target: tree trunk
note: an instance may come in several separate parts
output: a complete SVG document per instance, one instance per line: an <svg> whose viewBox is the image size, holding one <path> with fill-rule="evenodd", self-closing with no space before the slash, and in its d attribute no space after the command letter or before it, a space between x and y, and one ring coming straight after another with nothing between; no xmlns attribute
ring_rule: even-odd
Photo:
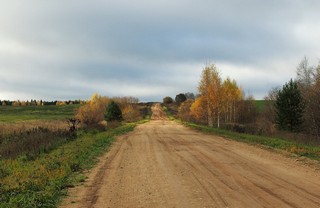
<svg viewBox="0 0 320 208"><path fill-rule="evenodd" d="M218 107L217 118L217 126L219 129L220 125L220 114L219 109Z"/></svg>

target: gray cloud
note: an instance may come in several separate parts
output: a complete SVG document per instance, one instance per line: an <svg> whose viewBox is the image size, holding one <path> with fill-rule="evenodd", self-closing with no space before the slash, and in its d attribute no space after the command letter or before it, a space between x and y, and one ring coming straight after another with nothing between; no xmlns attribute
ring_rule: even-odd
<svg viewBox="0 0 320 208"><path fill-rule="evenodd" d="M26 3L16 0L0 2L0 99L29 99L33 98L54 99L66 99L87 98L94 92L110 95L133 95L145 100L159 100L166 95L173 96L177 93L196 90L203 65L208 61L216 63L224 76L235 78L246 90L261 99L271 87L277 86L294 76L295 68L304 55L316 59L320 51L320 45L317 40L320 34L320 27L318 23L320 2L315 0L301 1L284 0L278 1L231 0L227 1L192 0L164 1L130 1L126 0L112 1L95 0L90 2L73 0L65 1L47 1L33 0Z"/></svg>

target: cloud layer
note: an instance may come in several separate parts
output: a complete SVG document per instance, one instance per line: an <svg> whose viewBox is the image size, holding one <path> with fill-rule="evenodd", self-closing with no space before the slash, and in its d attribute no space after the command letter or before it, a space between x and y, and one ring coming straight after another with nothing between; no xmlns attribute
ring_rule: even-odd
<svg viewBox="0 0 320 208"><path fill-rule="evenodd" d="M315 0L301 1L284 0L259 2L252 0L210 1L206 0L194 1L188 0L164 1L130 1L126 0L110 1L95 0L91 1L62 0L50 1L31 0L26 3L16 0L0 2L0 99L85 99L95 92L111 96L133 95L145 101L161 100L165 96L189 91L196 92L202 68L206 62L212 62L216 64L224 77L228 76L237 80L247 93L251 93L257 98L262 98L272 87L281 85L295 75L295 69L301 59L307 55L315 65L320 51L320 27L318 23L320 2Z"/></svg>

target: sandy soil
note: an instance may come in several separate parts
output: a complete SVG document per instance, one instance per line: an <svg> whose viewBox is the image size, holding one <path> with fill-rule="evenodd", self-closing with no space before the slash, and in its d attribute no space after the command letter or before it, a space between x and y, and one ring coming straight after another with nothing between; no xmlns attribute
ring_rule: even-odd
<svg viewBox="0 0 320 208"><path fill-rule="evenodd" d="M110 151L101 158L99 163L88 175L88 179L83 186L76 187L70 190L70 196L64 200L61 207L179 207L297 207L320 207L320 176L317 164L310 167L297 159L290 158L280 154L237 142L191 130L174 122L166 120L162 111L158 105L153 108L155 113L151 122L139 126L132 132L117 139Z"/></svg>

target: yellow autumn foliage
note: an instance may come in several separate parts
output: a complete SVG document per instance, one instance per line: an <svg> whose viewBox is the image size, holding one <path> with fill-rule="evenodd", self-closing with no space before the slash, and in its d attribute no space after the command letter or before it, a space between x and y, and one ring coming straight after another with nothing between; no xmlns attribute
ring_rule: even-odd
<svg viewBox="0 0 320 208"><path fill-rule="evenodd" d="M109 102L109 98L100 96L96 92L92 97L89 102L88 102L84 105L81 106L78 110L76 116L77 120L78 118L82 124L86 126L93 126L98 125L102 120L103 122L107 103Z"/></svg>

